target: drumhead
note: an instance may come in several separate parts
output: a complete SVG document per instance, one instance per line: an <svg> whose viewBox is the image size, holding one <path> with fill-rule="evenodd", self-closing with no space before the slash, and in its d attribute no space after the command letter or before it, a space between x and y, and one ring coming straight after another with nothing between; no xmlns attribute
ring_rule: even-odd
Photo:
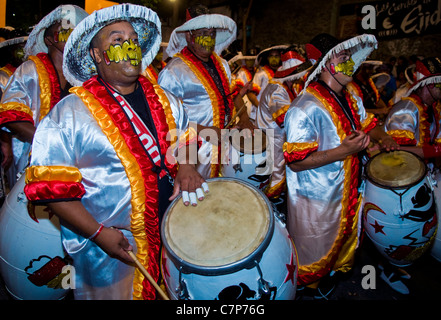
<svg viewBox="0 0 441 320"><path fill-rule="evenodd" d="M217 178L207 180L209 191L203 201L199 201L197 207L185 206L180 198L174 200L165 215L162 227L163 242L168 251L180 262L186 265L215 268L232 264L244 259L257 250L267 238L273 225L273 216L269 204L256 188L245 182L232 178Z"/></svg>
<svg viewBox="0 0 441 320"><path fill-rule="evenodd" d="M404 187L416 184L426 175L426 167L423 161L418 156L406 151L392 151L394 152L383 153L379 153L370 160L367 165L367 175L369 180L382 186L393 187Z"/></svg>
<svg viewBox="0 0 441 320"><path fill-rule="evenodd" d="M244 133L238 130L232 130L230 136L230 140L232 145L235 149L240 151L246 154L260 154L266 150L267 141L267 137L263 130L259 129L254 129L254 135L248 138L244 137Z"/></svg>

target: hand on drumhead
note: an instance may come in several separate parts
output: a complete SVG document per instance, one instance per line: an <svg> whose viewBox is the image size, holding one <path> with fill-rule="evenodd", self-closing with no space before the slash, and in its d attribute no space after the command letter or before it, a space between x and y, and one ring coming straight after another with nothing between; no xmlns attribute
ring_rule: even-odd
<svg viewBox="0 0 441 320"><path fill-rule="evenodd" d="M202 177L196 170L194 165L186 164L180 164L179 169L174 182L174 187L172 196L169 199L170 201L176 198L182 190L182 198L184 205L188 206L190 203L192 206L196 206L198 200L201 201L205 198L204 193L208 193L208 185Z"/></svg>

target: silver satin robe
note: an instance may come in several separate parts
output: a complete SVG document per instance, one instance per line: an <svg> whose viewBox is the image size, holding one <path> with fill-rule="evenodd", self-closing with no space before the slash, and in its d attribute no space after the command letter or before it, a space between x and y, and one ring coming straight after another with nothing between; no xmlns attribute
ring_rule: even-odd
<svg viewBox="0 0 441 320"><path fill-rule="evenodd" d="M215 125L213 119L213 109L210 97L213 93L207 91L198 77L180 57L175 56L167 64L163 70L159 73L158 80L158 84L163 88L169 91L181 100L185 110L188 115L189 122L193 122L205 126L211 126ZM213 145L205 140L201 143L197 156L199 160L197 169L204 179L210 178L212 173L211 167L213 152ZM231 86L231 71L226 60L221 59L223 67Z"/></svg>
<svg viewBox="0 0 441 320"><path fill-rule="evenodd" d="M273 164L273 170L270 179L269 184L264 191L269 197L280 195L280 192L285 188L285 163L283 151L283 145L286 138L285 129L279 126L275 120L278 116L282 116L290 105L292 101L285 87L279 82L271 80L265 89L260 99L256 119L256 126L261 129L273 131L273 135L266 135L274 137L274 141L270 142L274 145Z"/></svg>
<svg viewBox="0 0 441 320"><path fill-rule="evenodd" d="M342 250L335 249L342 234L342 229L341 225L345 215L347 205L344 199L349 195L348 183L351 179L349 172L351 168L346 161L337 161L317 168L295 172L286 165L286 174L288 193L288 205L287 228L294 241L298 252L299 262L299 278L302 273L318 274L329 261L337 254L342 255ZM346 136L339 126L335 113L324 105L319 95L313 95L310 91L306 91L294 100L285 116L286 144L290 144L295 152L304 151L308 153L336 148ZM362 101L358 96L351 95L359 108L355 110L360 117L361 129L365 128L372 122L373 116L365 112ZM346 252L355 251L357 240L358 215L355 215L351 228L351 237L356 237L346 241L350 247ZM344 266L351 257L349 253L346 257L339 257L340 266ZM338 270L339 266L334 264L331 269ZM342 271L348 271L343 267Z"/></svg>
<svg viewBox="0 0 441 320"><path fill-rule="evenodd" d="M35 134L32 149L31 166L57 166L78 168L82 177L81 183L84 187L86 193L81 197L81 202L97 221L108 227L112 226L122 231L136 252L136 245L131 230L132 196L131 185L123 165L114 148L83 101L76 94L71 94L59 102L41 122ZM62 239L65 250L73 259L76 275L76 287L74 291L75 299L131 299L133 292L134 267L109 256L93 242L62 226ZM188 119L178 99L166 93L171 106L177 129L186 129L188 125Z"/></svg>
<svg viewBox="0 0 441 320"><path fill-rule="evenodd" d="M28 107L32 113L32 117L34 122L34 126L37 127L40 121L41 93L39 81L39 74L36 65L33 61L29 60L18 67L14 73L10 78L7 86L3 92L1 103L11 102L21 104ZM12 188L17 179L17 174L21 174L28 164L29 162L29 153L31 149L31 144L27 142L23 142L16 138L12 138L12 144L14 159L13 163L7 174L9 180Z"/></svg>

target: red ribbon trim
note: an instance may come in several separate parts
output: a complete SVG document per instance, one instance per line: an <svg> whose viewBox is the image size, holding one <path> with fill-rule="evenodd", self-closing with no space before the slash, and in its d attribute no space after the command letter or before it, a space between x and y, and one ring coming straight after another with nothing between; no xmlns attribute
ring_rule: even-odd
<svg viewBox="0 0 441 320"><path fill-rule="evenodd" d="M159 195L158 190L157 178L156 174L152 174L152 163L146 155L145 150L139 140L124 112L116 101L111 97L103 86L97 80L96 76L83 83L83 87L94 95L111 117L115 126L117 126L129 147L131 153L136 159L141 169L141 174L144 179L146 203L146 209L144 216L145 229L147 234L149 262L148 268L149 272L155 280L159 280L159 258L160 240L158 214L158 204L157 200ZM165 155L167 150L170 145L166 138L168 131L168 126L163 108L155 91L152 84L144 77L140 75L139 80L148 101L152 116L158 135L161 153ZM148 279L144 279L142 295L144 299L155 299L156 294L155 289L149 282ZM176 166L170 164L166 162L166 166L170 169L173 174L176 172Z"/></svg>
<svg viewBox="0 0 441 320"><path fill-rule="evenodd" d="M55 181L39 181L30 183L25 185L24 191L29 201L39 201L62 200L78 200L82 198L85 193L84 187L81 183L77 182Z"/></svg>

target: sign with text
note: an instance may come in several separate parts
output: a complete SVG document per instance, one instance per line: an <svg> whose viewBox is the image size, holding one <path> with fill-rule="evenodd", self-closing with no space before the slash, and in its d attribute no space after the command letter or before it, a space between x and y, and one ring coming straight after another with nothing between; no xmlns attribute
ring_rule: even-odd
<svg viewBox="0 0 441 320"><path fill-rule="evenodd" d="M424 35L441 33L441 0L397 0L395 1L378 1L359 4L356 8L358 30L362 33L370 33L375 35L378 40L382 40L398 38L405 38Z"/></svg>

